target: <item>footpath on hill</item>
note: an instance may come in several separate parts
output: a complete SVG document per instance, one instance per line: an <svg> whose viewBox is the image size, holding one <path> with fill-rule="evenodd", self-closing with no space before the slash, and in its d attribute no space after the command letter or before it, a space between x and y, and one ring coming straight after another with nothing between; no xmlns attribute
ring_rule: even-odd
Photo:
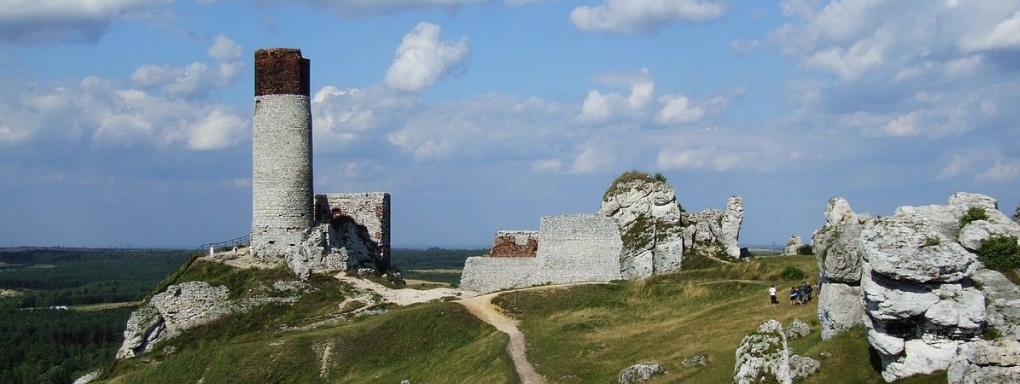
<svg viewBox="0 0 1020 384"><path fill-rule="evenodd" d="M517 327L516 321L502 314L490 301L499 293L494 293L456 301L461 305L465 306L473 315L509 336L509 342L507 346L507 351L511 357L522 384L543 384L547 382L540 376L526 357L524 336Z"/></svg>

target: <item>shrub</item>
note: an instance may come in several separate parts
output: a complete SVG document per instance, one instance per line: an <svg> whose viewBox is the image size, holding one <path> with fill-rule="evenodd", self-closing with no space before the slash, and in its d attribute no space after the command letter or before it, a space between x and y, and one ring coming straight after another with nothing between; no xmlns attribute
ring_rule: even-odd
<svg viewBox="0 0 1020 384"><path fill-rule="evenodd" d="M803 245L797 249L797 254L802 255L812 255L814 254L813 247L809 244L805 244Z"/></svg>
<svg viewBox="0 0 1020 384"><path fill-rule="evenodd" d="M935 246L940 244L941 242L939 237L929 235L925 237L925 240L922 246L922 247Z"/></svg>
<svg viewBox="0 0 1020 384"><path fill-rule="evenodd" d="M667 181L665 175L660 172L656 172L654 175L654 179L657 181L661 182L665 182Z"/></svg>
<svg viewBox="0 0 1020 384"><path fill-rule="evenodd" d="M790 265L784 268L781 274L784 280L803 280L807 276L805 272L795 266Z"/></svg>
<svg viewBox="0 0 1020 384"><path fill-rule="evenodd" d="M1017 244L1018 238L1015 236L994 236L989 238L982 240L980 246L977 251L978 259L989 268L994 270L1001 271L1020 268L1020 245Z"/></svg>
<svg viewBox="0 0 1020 384"><path fill-rule="evenodd" d="M988 215L984 208L980 207L972 207L960 218L960 224L961 228L966 225L974 221L981 220L988 220Z"/></svg>
<svg viewBox="0 0 1020 384"><path fill-rule="evenodd" d="M615 194L622 185L632 182L637 181L654 182L658 180L656 178L662 174L660 172L655 178L647 173L635 170L632 170L624 173L617 177L611 184L604 194L603 201L607 201L610 195ZM665 177L662 175L662 180L657 181L665 181Z"/></svg>

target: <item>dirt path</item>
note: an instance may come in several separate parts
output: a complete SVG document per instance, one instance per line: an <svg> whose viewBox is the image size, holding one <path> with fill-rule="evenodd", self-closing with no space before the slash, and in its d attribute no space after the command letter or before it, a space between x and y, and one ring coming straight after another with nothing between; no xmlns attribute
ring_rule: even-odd
<svg viewBox="0 0 1020 384"><path fill-rule="evenodd" d="M545 384L545 380L526 359L524 335L518 329L515 321L505 316L497 310L490 300L498 294L487 294L457 301L462 305L466 307L470 313L509 336L509 342L507 346L507 351L510 355L522 384Z"/></svg>

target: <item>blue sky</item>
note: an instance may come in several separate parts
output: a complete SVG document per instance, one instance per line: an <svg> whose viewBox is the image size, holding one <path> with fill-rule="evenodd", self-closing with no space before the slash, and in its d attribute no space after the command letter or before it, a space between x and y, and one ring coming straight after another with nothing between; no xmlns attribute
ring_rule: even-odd
<svg viewBox="0 0 1020 384"><path fill-rule="evenodd" d="M246 235L251 226L251 141L254 50L271 47L299 48L311 61L316 192L386 191L392 194L393 245L487 245L499 229L536 229L541 216L597 211L604 191L617 174L634 169L665 174L686 209L723 208L729 195L742 195L746 207L741 244L783 244L792 233L807 238L822 224L826 200L838 196L847 198L855 211L887 216L900 205L941 204L956 191L984 193L999 199L1000 209L1010 214L1020 201L1020 108L1020 1L790 0L786 1L634 0L271 0L253 1L205 0L15 0L0 9L0 246L187 247Z"/></svg>

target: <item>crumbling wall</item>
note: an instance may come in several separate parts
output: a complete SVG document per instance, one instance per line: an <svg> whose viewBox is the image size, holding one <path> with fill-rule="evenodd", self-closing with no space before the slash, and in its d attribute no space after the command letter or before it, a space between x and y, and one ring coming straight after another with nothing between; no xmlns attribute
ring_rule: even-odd
<svg viewBox="0 0 1020 384"><path fill-rule="evenodd" d="M512 231L502 230L497 233L492 247L488 256L493 257L536 257L538 246L538 231Z"/></svg>
<svg viewBox="0 0 1020 384"><path fill-rule="evenodd" d="M622 249L622 242L616 222L611 218L598 215L579 215L549 216L542 218L538 235L538 246L536 257L470 257L466 261L461 281L461 288L481 292L488 292L546 284L555 284L608 281L620 279L620 253Z"/></svg>
<svg viewBox="0 0 1020 384"><path fill-rule="evenodd" d="M315 200L316 223L331 223L335 220L344 217L350 219L360 229L364 229L369 237L364 240L372 244L367 248L374 248L372 257L376 259L376 264L381 271L387 270L390 265L390 194L382 192L370 192L366 193L339 193L317 194Z"/></svg>

